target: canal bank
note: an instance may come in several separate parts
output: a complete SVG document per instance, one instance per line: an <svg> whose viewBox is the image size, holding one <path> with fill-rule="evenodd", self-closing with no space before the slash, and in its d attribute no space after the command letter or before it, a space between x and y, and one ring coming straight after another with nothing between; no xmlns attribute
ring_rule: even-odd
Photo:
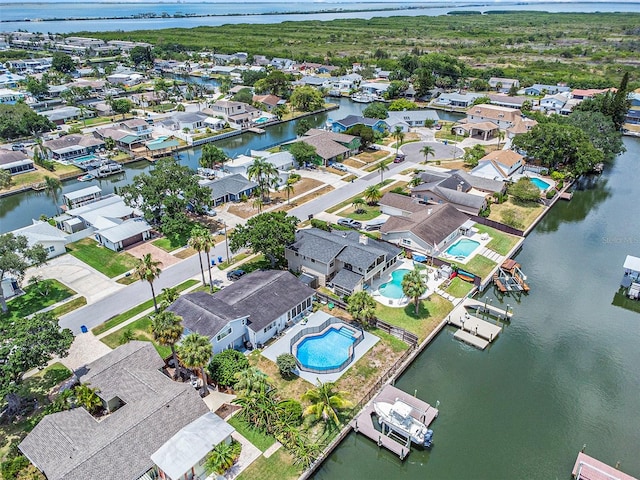
<svg viewBox="0 0 640 480"><path fill-rule="evenodd" d="M498 341L482 352L454 340L452 327L446 327L408 368L395 385L433 404L440 400L440 415L433 426L436 438L432 451L414 450L405 462L365 438L350 433L313 476L318 479L413 478L427 476L440 479L569 478L576 451L587 443L586 452L613 466L619 460L624 471L638 477L640 462L637 453L640 442L640 382L638 342L640 338L640 315L611 305L618 287L625 255L640 250L640 217L627 214L638 180L634 161L640 154L640 140L625 138L626 152L601 176L577 182L572 202L558 202L530 233L516 259L527 271L531 292L528 296L498 296L490 290L484 294L492 305L516 310L514 318L505 328Z"/></svg>

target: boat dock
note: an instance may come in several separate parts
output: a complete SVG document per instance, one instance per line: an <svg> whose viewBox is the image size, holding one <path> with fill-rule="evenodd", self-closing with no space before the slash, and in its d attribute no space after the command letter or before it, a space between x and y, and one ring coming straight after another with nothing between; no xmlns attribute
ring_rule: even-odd
<svg viewBox="0 0 640 480"><path fill-rule="evenodd" d="M639 480L623 472L581 452L579 452L572 471L572 477L578 480Z"/></svg>
<svg viewBox="0 0 640 480"><path fill-rule="evenodd" d="M510 320L513 316L513 310L509 311L508 309L502 309L479 301L471 298L467 298L464 303L465 307L468 307L476 310L476 312L488 312L494 315L500 319L506 318Z"/></svg>
<svg viewBox="0 0 640 480"><path fill-rule="evenodd" d="M256 127L250 127L252 128L248 128L247 131L258 134L264 134L266 131L263 129Z"/></svg>
<svg viewBox="0 0 640 480"><path fill-rule="evenodd" d="M377 421L374 417L375 413L373 403L379 401L383 402L394 403L398 398L415 409L411 415L428 427L435 419L438 415L439 411L427 403L391 385L386 385L369 403L350 424L354 431L362 434L376 442L378 446L386 448L403 459L410 453L410 439L404 439L395 433L390 431L385 434L376 428ZM420 413L419 417L416 412Z"/></svg>
<svg viewBox="0 0 640 480"><path fill-rule="evenodd" d="M475 347L483 350L498 336L501 331L501 327L467 314L464 316L449 315L448 323L460 328L454 335L455 338Z"/></svg>
<svg viewBox="0 0 640 480"><path fill-rule="evenodd" d="M571 200L573 196L573 192L568 192L566 191L559 194L559 198L565 200L569 201Z"/></svg>
<svg viewBox="0 0 640 480"><path fill-rule="evenodd" d="M520 264L511 259L506 259L493 276L493 281L500 292L504 293L512 291L521 291L528 292L530 289L526 281L526 277L520 268Z"/></svg>

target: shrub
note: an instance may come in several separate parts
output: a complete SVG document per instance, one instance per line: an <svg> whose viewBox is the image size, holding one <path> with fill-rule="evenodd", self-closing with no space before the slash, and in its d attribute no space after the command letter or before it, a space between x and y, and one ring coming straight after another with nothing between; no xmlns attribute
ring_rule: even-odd
<svg viewBox="0 0 640 480"><path fill-rule="evenodd" d="M519 221L517 210L509 208L504 210L501 215L502 221L505 224L514 228L521 229L525 226Z"/></svg>
<svg viewBox="0 0 640 480"><path fill-rule="evenodd" d="M276 361L280 374L284 378L290 378L293 374L297 367L296 359L292 354L288 353L284 353L277 357Z"/></svg>
<svg viewBox="0 0 640 480"><path fill-rule="evenodd" d="M207 368L209 374L214 382L219 385L228 386L235 384L236 380L235 374L249 368L249 363L246 357L242 353L235 350L226 350L222 352L214 355Z"/></svg>
<svg viewBox="0 0 640 480"><path fill-rule="evenodd" d="M559 180L556 184L556 189L559 190L563 188L564 184L563 180Z"/></svg>
<svg viewBox="0 0 640 480"><path fill-rule="evenodd" d="M287 423L295 426L299 426L302 422L302 415L303 411L302 406L299 402L293 399L287 399L287 400L280 401L278 405L281 410L279 417Z"/></svg>
<svg viewBox="0 0 640 480"><path fill-rule="evenodd" d="M554 189L549 189L546 193L546 198L548 199L552 199L556 194L556 190Z"/></svg>
<svg viewBox="0 0 640 480"><path fill-rule="evenodd" d="M490 206L488 203L487 206L479 212L479 216L484 218L488 218L490 216L491 210Z"/></svg>
<svg viewBox="0 0 640 480"><path fill-rule="evenodd" d="M565 174L561 172L555 171L553 171L550 176L552 177L550 178L557 182L558 181L564 180L565 176Z"/></svg>
<svg viewBox="0 0 640 480"><path fill-rule="evenodd" d="M30 462L25 456L19 455L12 459L6 461L1 464L0 469L1 474L3 479L8 480L13 480L17 478L19 472L23 469L29 466Z"/></svg>
<svg viewBox="0 0 640 480"><path fill-rule="evenodd" d="M312 227L327 231L331 231L331 228L329 224L325 221L313 218L314 219L311 219L310 223Z"/></svg>

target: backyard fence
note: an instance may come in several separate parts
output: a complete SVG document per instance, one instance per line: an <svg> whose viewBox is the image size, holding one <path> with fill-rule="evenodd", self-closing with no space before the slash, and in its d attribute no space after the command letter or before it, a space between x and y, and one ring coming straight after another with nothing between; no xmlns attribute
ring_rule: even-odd
<svg viewBox="0 0 640 480"><path fill-rule="evenodd" d="M471 215L470 218L475 222L487 226L491 227L495 229L509 234L516 235L521 237L524 236L524 231L503 224L483 217Z"/></svg>

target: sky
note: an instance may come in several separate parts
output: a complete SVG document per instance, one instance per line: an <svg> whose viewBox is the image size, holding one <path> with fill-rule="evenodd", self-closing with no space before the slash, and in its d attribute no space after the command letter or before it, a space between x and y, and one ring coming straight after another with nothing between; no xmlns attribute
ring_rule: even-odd
<svg viewBox="0 0 640 480"><path fill-rule="evenodd" d="M276 1L268 0L26 0L0 0L0 5L5 4L36 3L117 3L127 4L148 3L167 3L171 4L182 3L259 3L263 4L276 3L289 3L285 0ZM413 3L422 4L445 4L450 3L446 0L370 0L374 3L378 3L409 4ZM322 4L323 3L369 3L365 0L311 0L312 3ZM521 1L528 3L554 3L553 0L503 0L506 3L515 3ZM586 2L579 0L559 0L565 3L606 3L605 0L593 0ZM615 0L615 3L640 3L640 0ZM491 0L487 0L491 3L501 3L501 0ZM469 3L473 0L463 0L464 3Z"/></svg>

